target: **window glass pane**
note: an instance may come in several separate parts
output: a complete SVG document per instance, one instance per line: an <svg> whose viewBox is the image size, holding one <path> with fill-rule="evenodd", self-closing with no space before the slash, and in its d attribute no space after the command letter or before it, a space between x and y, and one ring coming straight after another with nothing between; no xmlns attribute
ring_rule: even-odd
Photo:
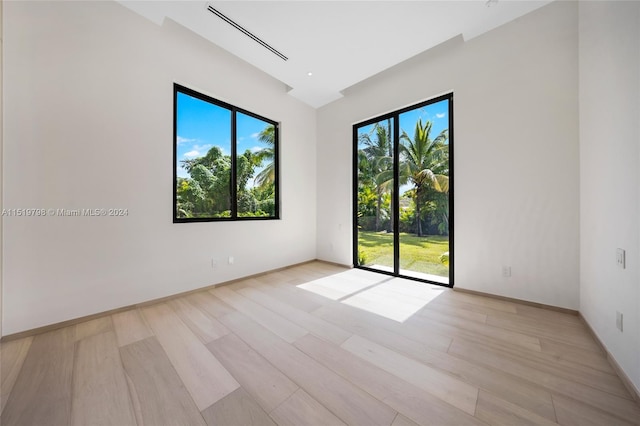
<svg viewBox="0 0 640 426"><path fill-rule="evenodd" d="M236 116L236 154L238 217L275 217L276 200L275 196L276 184L276 161L275 157L276 143L276 130L274 125L254 117L238 112Z"/></svg>
<svg viewBox="0 0 640 426"><path fill-rule="evenodd" d="M231 111L227 109L178 91L176 105L176 218L222 218L231 216Z"/></svg>

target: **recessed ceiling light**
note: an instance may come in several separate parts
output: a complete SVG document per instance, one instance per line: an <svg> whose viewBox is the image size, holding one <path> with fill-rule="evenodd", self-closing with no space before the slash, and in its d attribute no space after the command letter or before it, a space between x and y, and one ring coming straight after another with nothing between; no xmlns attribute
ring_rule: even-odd
<svg viewBox="0 0 640 426"><path fill-rule="evenodd" d="M307 74L308 76L312 76L314 74L312 72L308 72Z"/></svg>

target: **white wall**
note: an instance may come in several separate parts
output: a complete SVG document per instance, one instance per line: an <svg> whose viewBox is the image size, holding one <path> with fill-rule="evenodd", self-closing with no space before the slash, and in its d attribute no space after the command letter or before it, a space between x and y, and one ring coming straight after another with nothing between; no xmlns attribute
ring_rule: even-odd
<svg viewBox="0 0 640 426"><path fill-rule="evenodd" d="M581 2L579 15L580 151L580 208L581 214L580 311L636 386L640 390L640 193L640 2ZM627 257L626 270L616 266L616 248L625 248ZM616 330L616 310L624 314L623 333Z"/></svg>
<svg viewBox="0 0 640 426"><path fill-rule="evenodd" d="M3 143L3 107L2 96L0 96L0 212L2 211L3 205L3 173L2 169L3 159L2 161ZM2 273L3 265L2 263L3 259L2 240L3 218L0 214L0 336L1 336L3 312L2 291L3 287L2 280ZM3 42L2 19L2 13L4 2L0 0L0 87L2 87L3 56L2 51Z"/></svg>
<svg viewBox="0 0 640 426"><path fill-rule="evenodd" d="M346 91L344 98L318 110L318 258L351 265L352 123L450 91L454 91L455 217L455 286L573 309L578 309L578 212L579 202L577 76L577 4L559 1L472 40L455 39L435 50L418 56ZM512 266L512 278L501 278L502 265Z"/></svg>
<svg viewBox="0 0 640 426"><path fill-rule="evenodd" d="M3 335L140 302L315 258L315 164L308 155L315 150L315 111L286 94L286 86L170 21L159 27L114 2L7 2L4 11L4 208L128 208L130 216L117 218L85 217L4 218L4 308ZM282 220L227 223L172 224L172 90L174 81L281 122L281 178ZM225 258L233 254L236 264L211 268L211 257Z"/></svg>

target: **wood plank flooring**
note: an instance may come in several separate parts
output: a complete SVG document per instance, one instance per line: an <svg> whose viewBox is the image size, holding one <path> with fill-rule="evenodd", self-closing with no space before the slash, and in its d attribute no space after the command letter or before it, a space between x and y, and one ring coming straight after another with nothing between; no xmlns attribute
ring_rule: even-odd
<svg viewBox="0 0 640 426"><path fill-rule="evenodd" d="M150 337L125 346L120 349L122 361L129 386L129 390L134 408L138 425L156 425L160 424L192 426L204 426L205 423L195 403L188 392L156 337Z"/></svg>
<svg viewBox="0 0 640 426"><path fill-rule="evenodd" d="M640 405L632 398L581 320L577 316L356 270L313 262L181 297L0 345L1 425L136 425L140 426L359 425L411 426L422 425L640 425Z"/></svg>
<svg viewBox="0 0 640 426"><path fill-rule="evenodd" d="M78 342L74 356L73 389L76 396L72 401L71 422L74 426L95 425L133 425L137 424L119 351L116 342L116 338L112 330L85 338Z"/></svg>

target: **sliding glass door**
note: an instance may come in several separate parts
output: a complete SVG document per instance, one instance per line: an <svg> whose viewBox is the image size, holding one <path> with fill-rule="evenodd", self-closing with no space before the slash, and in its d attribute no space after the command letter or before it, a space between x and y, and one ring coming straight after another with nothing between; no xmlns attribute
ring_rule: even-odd
<svg viewBox="0 0 640 426"><path fill-rule="evenodd" d="M453 286L453 193L453 130L452 126L453 96L450 94L354 125L354 265L358 267L449 286Z"/></svg>

